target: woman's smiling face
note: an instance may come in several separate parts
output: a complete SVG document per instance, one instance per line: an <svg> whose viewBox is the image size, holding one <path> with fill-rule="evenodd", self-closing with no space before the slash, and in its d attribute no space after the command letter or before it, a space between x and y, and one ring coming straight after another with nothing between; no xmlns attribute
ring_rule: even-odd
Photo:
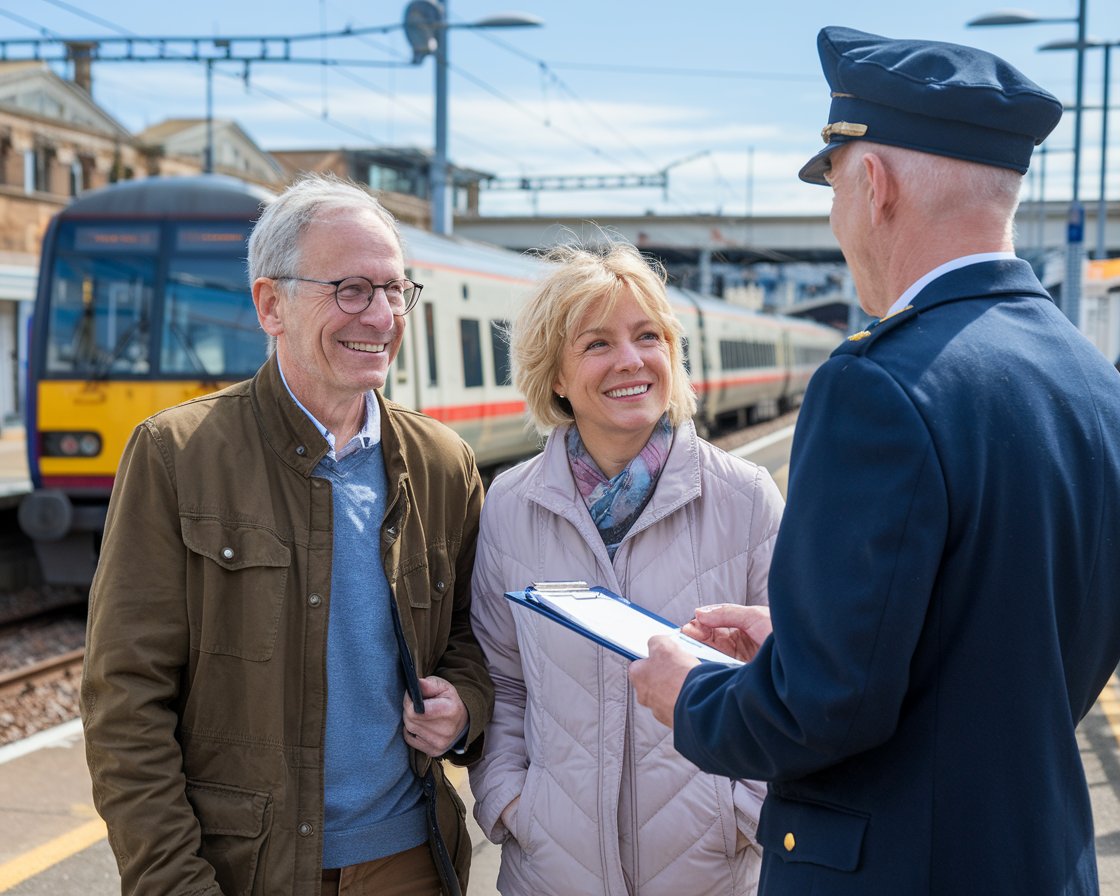
<svg viewBox="0 0 1120 896"><path fill-rule="evenodd" d="M609 315L604 319L594 307L585 315L564 346L559 373L553 390L568 401L585 446L606 475L615 475L603 465L605 457L622 461L622 467L642 449L659 419L667 410L670 396L671 364L666 335L628 289L618 299Z"/></svg>

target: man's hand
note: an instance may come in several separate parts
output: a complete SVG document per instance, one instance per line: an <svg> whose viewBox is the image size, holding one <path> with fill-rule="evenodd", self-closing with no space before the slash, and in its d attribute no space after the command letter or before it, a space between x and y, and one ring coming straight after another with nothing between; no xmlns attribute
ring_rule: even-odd
<svg viewBox="0 0 1120 896"><path fill-rule="evenodd" d="M424 713L415 713L410 696L405 694L403 705L404 738L408 745L434 758L441 756L451 748L467 726L469 719L467 710L453 685L436 675L418 679L424 701Z"/></svg>
<svg viewBox="0 0 1120 896"><path fill-rule="evenodd" d="M765 606L746 606L731 604L721 604L696 609L694 618L682 627L682 633L744 662L752 660L765 640L772 632L769 608Z"/></svg>
<svg viewBox="0 0 1120 896"><path fill-rule="evenodd" d="M677 645L671 637L658 635L649 639L649 658L632 663L629 670L629 677L635 689L638 702L651 709L657 720L672 729L675 703L688 672L701 662Z"/></svg>

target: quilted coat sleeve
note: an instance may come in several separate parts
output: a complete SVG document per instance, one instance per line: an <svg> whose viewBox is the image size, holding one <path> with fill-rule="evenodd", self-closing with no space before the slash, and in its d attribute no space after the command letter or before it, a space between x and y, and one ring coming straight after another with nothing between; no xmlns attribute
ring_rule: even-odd
<svg viewBox="0 0 1120 896"><path fill-rule="evenodd" d="M742 603L748 605L769 605L768 583L771 561L784 507L784 500L770 473L762 466L755 468L751 489L751 521L748 537L750 548L750 562ZM746 778L735 780L733 792L737 828L751 839L756 840L761 808L767 792L767 785L763 782Z"/></svg>
<svg viewBox="0 0 1120 896"><path fill-rule="evenodd" d="M515 560L501 547L509 542L504 533L511 524L503 509L516 502L502 499L500 484L496 482L483 507L472 587L472 623L475 634L484 651L495 688L495 707L490 727L487 731L483 758L470 768L470 782L475 801L474 814L484 834L495 843L503 842L510 834L500 818L502 810L522 791L529 763L525 737L526 690L515 624L509 600L504 597L508 582L519 581L530 574L527 568L519 570Z"/></svg>

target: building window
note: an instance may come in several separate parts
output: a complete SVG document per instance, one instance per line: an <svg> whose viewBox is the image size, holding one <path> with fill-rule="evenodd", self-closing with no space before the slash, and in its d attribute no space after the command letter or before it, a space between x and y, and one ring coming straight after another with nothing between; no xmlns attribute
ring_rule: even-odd
<svg viewBox="0 0 1120 896"><path fill-rule="evenodd" d="M24 186L25 192L50 192L50 174L55 155L54 150L49 147L40 145L25 151Z"/></svg>
<svg viewBox="0 0 1120 896"><path fill-rule="evenodd" d="M69 196L76 197L84 190L84 173L80 160L76 159L70 163L69 172Z"/></svg>

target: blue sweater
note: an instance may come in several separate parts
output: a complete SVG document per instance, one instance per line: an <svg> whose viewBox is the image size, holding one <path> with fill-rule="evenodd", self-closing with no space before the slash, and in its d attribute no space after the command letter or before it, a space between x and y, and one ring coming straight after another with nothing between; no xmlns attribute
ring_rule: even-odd
<svg viewBox="0 0 1120 896"><path fill-rule="evenodd" d="M324 457L314 472L331 482L333 501L333 555L327 652L327 712L325 741L324 828L323 867L332 868L362 863L418 846L428 840L423 792L409 766L408 752L402 736L402 710L405 685L390 607L391 596L380 560L379 534L386 507L387 480L380 443L336 459Z"/></svg>

